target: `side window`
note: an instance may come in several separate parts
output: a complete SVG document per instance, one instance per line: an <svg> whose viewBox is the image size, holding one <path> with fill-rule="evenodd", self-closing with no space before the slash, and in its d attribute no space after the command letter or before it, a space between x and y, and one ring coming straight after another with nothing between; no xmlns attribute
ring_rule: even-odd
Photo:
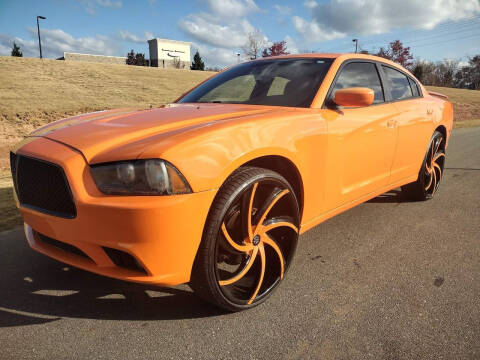
<svg viewBox="0 0 480 360"><path fill-rule="evenodd" d="M366 87L372 89L374 92L374 103L379 103L384 102L384 93L376 67L373 63L361 62L353 62L344 66L336 80L333 90L332 97L337 90L352 87Z"/></svg>
<svg viewBox="0 0 480 360"><path fill-rule="evenodd" d="M419 89L417 84L412 78L408 78L410 83L410 84L413 94L414 97L419 97L420 95Z"/></svg>
<svg viewBox="0 0 480 360"><path fill-rule="evenodd" d="M393 101L411 98L413 96L412 89L410 85L408 77L401 72L390 67L382 65L384 72L389 83L389 87L391 92L391 96Z"/></svg>

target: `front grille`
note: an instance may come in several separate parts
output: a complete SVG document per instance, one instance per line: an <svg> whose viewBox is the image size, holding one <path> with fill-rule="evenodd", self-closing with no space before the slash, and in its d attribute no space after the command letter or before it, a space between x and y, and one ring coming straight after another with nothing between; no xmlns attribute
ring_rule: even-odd
<svg viewBox="0 0 480 360"><path fill-rule="evenodd" d="M76 209L70 188L63 169L58 165L45 161L11 153L10 155L12 176L14 180L15 188L21 205L48 214L65 218L72 218L76 217Z"/></svg>
<svg viewBox="0 0 480 360"><path fill-rule="evenodd" d="M40 241L46 244L54 247L69 253L86 258L87 259L91 260L83 251L76 247L67 243L62 242L54 239L42 234L35 231L35 233Z"/></svg>

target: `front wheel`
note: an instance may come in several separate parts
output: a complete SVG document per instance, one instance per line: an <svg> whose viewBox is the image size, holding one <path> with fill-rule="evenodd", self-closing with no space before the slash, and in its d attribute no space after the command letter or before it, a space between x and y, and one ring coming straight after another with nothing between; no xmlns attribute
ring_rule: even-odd
<svg viewBox="0 0 480 360"><path fill-rule="evenodd" d="M406 197L411 200L422 201L432 199L438 188L443 175L445 160L444 144L445 140L442 133L436 130L430 142L425 158L419 173L417 181L403 186L401 188Z"/></svg>
<svg viewBox="0 0 480 360"><path fill-rule="evenodd" d="M291 186L281 175L269 170L251 167L244 167L235 172L220 189L214 201L207 220L202 241L193 267L191 286L196 293L206 300L230 311L238 311L258 305L267 299L283 279L293 257L297 244L300 218L298 202Z"/></svg>

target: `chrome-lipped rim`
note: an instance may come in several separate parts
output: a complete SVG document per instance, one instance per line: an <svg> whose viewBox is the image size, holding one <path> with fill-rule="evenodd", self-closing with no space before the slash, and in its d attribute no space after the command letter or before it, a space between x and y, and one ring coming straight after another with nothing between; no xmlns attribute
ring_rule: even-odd
<svg viewBox="0 0 480 360"><path fill-rule="evenodd" d="M227 299L237 304L248 305L258 301L268 294L283 278L295 250L298 237L298 212L295 198L288 188L278 180L266 179L255 183L244 190L234 201L227 211L222 223L218 236L215 254L215 261L217 280L222 292Z"/></svg>
<svg viewBox="0 0 480 360"><path fill-rule="evenodd" d="M445 155L442 149L441 150L442 137L438 137L434 139L431 145L427 156L425 170L425 190L428 195L433 196L437 189L440 181L443 174L444 163L445 159Z"/></svg>

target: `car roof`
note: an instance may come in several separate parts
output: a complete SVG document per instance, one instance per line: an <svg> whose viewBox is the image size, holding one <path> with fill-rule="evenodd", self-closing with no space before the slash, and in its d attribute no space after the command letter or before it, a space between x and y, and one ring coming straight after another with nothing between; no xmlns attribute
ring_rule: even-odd
<svg viewBox="0 0 480 360"><path fill-rule="evenodd" d="M349 60L353 59L368 60L381 62L392 67L398 68L400 70L407 73L413 77L413 75L406 69L400 65L394 62L384 58L373 55L354 53L305 53L301 54L293 54L277 56L263 58L259 58L252 61L259 61L273 59L299 58L326 58L337 59L341 61Z"/></svg>

